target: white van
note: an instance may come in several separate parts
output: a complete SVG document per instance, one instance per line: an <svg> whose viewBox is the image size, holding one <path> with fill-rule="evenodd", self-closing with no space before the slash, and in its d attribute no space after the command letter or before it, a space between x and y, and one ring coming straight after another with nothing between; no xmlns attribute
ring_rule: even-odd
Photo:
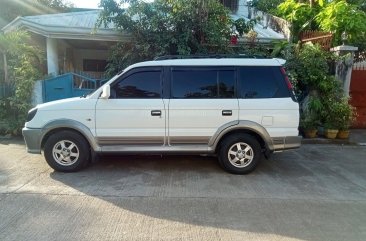
<svg viewBox="0 0 366 241"><path fill-rule="evenodd" d="M41 104L30 110L23 132L28 152L41 154L42 149L46 160L54 170L66 172L76 171L86 166L94 155L103 153L186 154L216 154L222 167L230 173L243 174L253 171L264 154L267 156L274 152L300 147L301 138L298 134L299 116L299 106L293 94L292 87L282 66L284 59L231 58L195 58L193 59L168 59L137 63L127 68L91 94L85 97L67 99Z"/></svg>

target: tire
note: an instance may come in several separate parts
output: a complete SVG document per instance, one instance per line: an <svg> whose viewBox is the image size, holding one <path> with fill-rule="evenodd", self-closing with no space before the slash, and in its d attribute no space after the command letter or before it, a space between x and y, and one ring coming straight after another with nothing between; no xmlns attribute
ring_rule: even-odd
<svg viewBox="0 0 366 241"><path fill-rule="evenodd" d="M248 134L234 134L224 139L220 147L218 154L219 163L227 172L235 174L247 174L251 172L255 169L262 157L261 147L256 138Z"/></svg>
<svg viewBox="0 0 366 241"><path fill-rule="evenodd" d="M55 171L66 172L74 172L86 167L89 163L90 150L89 145L84 138L84 137L77 133L72 131L61 131L51 135L46 142L44 148L44 155L47 162Z"/></svg>

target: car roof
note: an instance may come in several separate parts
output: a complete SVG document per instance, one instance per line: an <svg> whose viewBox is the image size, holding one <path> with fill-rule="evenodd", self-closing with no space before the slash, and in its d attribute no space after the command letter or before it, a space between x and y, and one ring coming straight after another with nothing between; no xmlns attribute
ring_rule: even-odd
<svg viewBox="0 0 366 241"><path fill-rule="evenodd" d="M282 66L285 62L285 60L276 58L261 58L263 59L257 58L220 58L216 59L212 58L201 58L199 59L177 59L159 60L142 62L134 64L128 67L125 71L134 68L138 67L161 66L219 66Z"/></svg>

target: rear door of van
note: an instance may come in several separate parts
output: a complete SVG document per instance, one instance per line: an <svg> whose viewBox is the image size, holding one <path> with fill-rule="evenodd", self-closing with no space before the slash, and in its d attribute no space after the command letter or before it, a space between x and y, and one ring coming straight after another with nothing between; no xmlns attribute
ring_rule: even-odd
<svg viewBox="0 0 366 241"><path fill-rule="evenodd" d="M170 94L168 120L168 141L171 146L175 146L191 144L198 145L208 145L209 140L219 128L227 124L233 125L238 123L239 109L238 101L236 97L236 68L232 67L203 66L199 67L189 67L178 66L170 68L170 84L169 88Z"/></svg>

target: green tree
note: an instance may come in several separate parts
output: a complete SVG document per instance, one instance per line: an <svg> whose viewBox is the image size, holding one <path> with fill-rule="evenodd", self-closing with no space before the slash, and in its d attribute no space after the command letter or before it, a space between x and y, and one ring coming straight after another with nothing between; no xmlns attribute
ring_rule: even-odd
<svg viewBox="0 0 366 241"><path fill-rule="evenodd" d="M292 31L295 37L302 31L306 29L320 30L334 33L334 44L337 45L342 44L341 37L342 32L346 32L348 35L350 43L363 47L366 37L365 33L366 31L366 12L365 14L366 5L365 0L354 0L348 1L344 0L324 1L319 0L306 2L293 0L287 0L278 6L277 15L287 20L292 23L293 27Z"/></svg>
<svg viewBox="0 0 366 241"><path fill-rule="evenodd" d="M314 19L319 9L318 7L313 7L308 3L299 2L294 0L286 0L278 6L276 14L277 15L287 20L293 25L291 30L294 37L294 41L296 42L298 38L299 33L304 30L309 29L315 29L318 27L314 25Z"/></svg>
<svg viewBox="0 0 366 241"><path fill-rule="evenodd" d="M133 63L144 60L150 60L157 56L164 55L184 55L200 53L225 53L229 51L228 47L231 30L232 22L227 10L218 0L157 0L150 3L140 0L130 1L130 5L128 9L122 9L116 1L112 0L101 0L101 6L103 9L100 20L100 24L104 24L113 23L115 27L122 31L130 34L130 42L117 45L112 51L109 67L109 74L115 73L119 69Z"/></svg>
<svg viewBox="0 0 366 241"><path fill-rule="evenodd" d="M252 2L252 6L261 11L271 13L276 13L277 8L279 4L280 4L285 1L283 0L253 0Z"/></svg>
<svg viewBox="0 0 366 241"><path fill-rule="evenodd" d="M343 0L331 2L324 7L316 16L316 20L321 30L333 32L336 45L337 44L341 44L341 36L342 32L346 32L348 36L349 42L356 44L366 41L366 13L362 11L355 5L350 4Z"/></svg>
<svg viewBox="0 0 366 241"><path fill-rule="evenodd" d="M25 120L27 112L31 106L31 101L34 83L37 80L41 78L41 66L42 52L37 48L29 45L30 37L25 31L16 31L5 35L0 33L0 51L3 57L0 61L4 75L4 80L6 80L7 84L11 84L15 88L13 95L0 99L0 119L5 121L8 125L5 130L0 130L0 132L18 134ZM4 81L0 79L0 83L4 84Z"/></svg>

